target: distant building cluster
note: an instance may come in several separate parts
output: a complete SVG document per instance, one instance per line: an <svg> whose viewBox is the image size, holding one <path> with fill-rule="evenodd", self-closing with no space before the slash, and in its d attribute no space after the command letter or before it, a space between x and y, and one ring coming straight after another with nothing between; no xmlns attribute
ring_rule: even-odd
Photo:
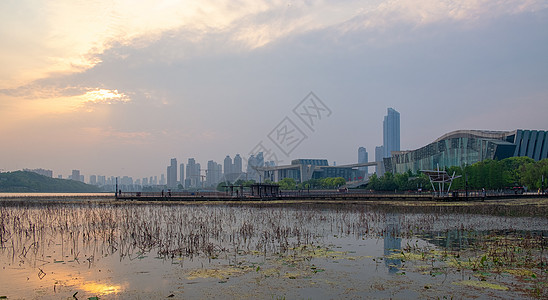
<svg viewBox="0 0 548 300"><path fill-rule="evenodd" d="M410 171L415 173L421 170L431 170L445 167L470 165L488 159L502 159L510 157L525 156L537 160L548 158L548 131L536 130L493 131L473 130L459 130L447 133L428 145L415 150L400 151L400 113L392 108L388 108L383 120L383 144L375 147L374 160L370 162L368 153L365 147L358 147L357 163L342 165L329 165L328 160L307 158L292 160L290 165L277 165L272 161L266 161L262 151L248 157L244 168L244 162L239 153L233 157L226 155L222 164L210 159L205 169L193 158L188 158L187 163L178 163L176 158L172 158L166 169L166 173L134 180L127 176L120 177L96 175L90 175L87 183L101 187L106 191L113 191L117 187L124 191L140 191L148 189L209 189L217 187L220 183L231 184L239 180L261 182L269 181L277 182L286 178L291 178L298 182L331 177L343 177L349 186L366 184L369 177L369 167L375 167L376 175L381 176L386 172L399 173ZM24 169L24 171L33 172L53 178L53 171L42 169ZM68 179L85 182L85 177L77 170L73 170Z"/></svg>

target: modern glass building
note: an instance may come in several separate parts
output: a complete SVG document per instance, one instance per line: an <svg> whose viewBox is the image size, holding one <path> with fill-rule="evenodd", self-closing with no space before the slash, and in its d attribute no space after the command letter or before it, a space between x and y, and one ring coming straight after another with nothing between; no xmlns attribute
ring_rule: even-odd
<svg viewBox="0 0 548 300"><path fill-rule="evenodd" d="M367 163L368 161L368 152L367 152L365 147L359 147L358 150L358 163ZM367 176L368 172L368 167L360 167L359 170L361 172L360 176Z"/></svg>
<svg viewBox="0 0 548 300"><path fill-rule="evenodd" d="M341 177L348 181L355 181L363 179L359 172L358 168L367 166L368 163L355 164L336 166L329 166L327 159L296 159L291 161L291 165L264 167L256 168L263 173L263 178L268 179L274 182L277 182L285 178L293 178L297 182L304 182L313 179L318 179L330 177Z"/></svg>
<svg viewBox="0 0 548 300"><path fill-rule="evenodd" d="M383 145L384 157L390 157L393 150L394 151L400 151L400 115L397 111L392 108L387 108L387 114L384 118L383 125Z"/></svg>
<svg viewBox="0 0 548 300"><path fill-rule="evenodd" d="M394 173L402 173L407 171L430 170L440 167L461 166L470 165L488 159L502 159L510 157L526 156L536 160L540 160L548 157L548 131L536 130L519 130L512 131L492 131L470 130L460 130L448 133L439 138L432 143L418 149L410 151L395 151L392 156L384 159L385 170Z"/></svg>

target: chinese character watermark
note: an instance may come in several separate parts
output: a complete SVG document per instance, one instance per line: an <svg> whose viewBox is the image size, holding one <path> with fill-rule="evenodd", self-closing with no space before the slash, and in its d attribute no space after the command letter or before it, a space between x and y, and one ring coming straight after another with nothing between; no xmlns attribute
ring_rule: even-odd
<svg viewBox="0 0 548 300"><path fill-rule="evenodd" d="M311 92L295 106L292 111L300 121L295 122L295 116L287 116L267 134L267 138L276 146L276 150L265 146L261 140L248 154L255 156L262 152L265 160L277 166L284 161L281 157L289 158L292 152L309 137L302 128L302 122L307 127L303 127L312 133L315 133L315 127L323 120L331 116L332 110L312 92ZM282 156L275 152L278 148L281 152Z"/></svg>
<svg viewBox="0 0 548 300"><path fill-rule="evenodd" d="M315 124L324 118L331 116L332 112L312 91L293 109L294 114L305 124L306 124L313 133Z"/></svg>
<svg viewBox="0 0 548 300"><path fill-rule="evenodd" d="M305 133L288 117L285 117L267 136L282 152L285 156L289 156L307 137Z"/></svg>

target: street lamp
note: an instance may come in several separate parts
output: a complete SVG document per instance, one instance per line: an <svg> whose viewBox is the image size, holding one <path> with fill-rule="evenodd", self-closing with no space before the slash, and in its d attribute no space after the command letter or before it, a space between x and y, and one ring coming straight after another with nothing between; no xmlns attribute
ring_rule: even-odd
<svg viewBox="0 0 548 300"><path fill-rule="evenodd" d="M544 180L544 174L542 174L541 177L541 194L545 193L544 192L543 186Z"/></svg>
<svg viewBox="0 0 548 300"><path fill-rule="evenodd" d="M468 200L468 183L467 178L467 174L465 171L465 192L466 200Z"/></svg>

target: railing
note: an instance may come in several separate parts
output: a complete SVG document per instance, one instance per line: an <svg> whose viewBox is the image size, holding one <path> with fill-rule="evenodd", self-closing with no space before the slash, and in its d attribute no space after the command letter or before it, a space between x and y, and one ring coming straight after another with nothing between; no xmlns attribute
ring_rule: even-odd
<svg viewBox="0 0 548 300"><path fill-rule="evenodd" d="M191 192L185 191L169 192L122 192L117 195L117 199L156 200L164 199L167 200L198 200L202 199L209 200L234 200L281 199L309 199L313 200L322 199L390 199L413 200L444 199L448 200L455 199L461 200L465 199L504 198L519 197L520 195L529 196L534 196L538 193L515 193L514 191L502 190L497 191L469 190L470 191L459 190L442 193L429 191L421 192L417 191L395 192L384 192L356 189L358 190L284 190L272 195L252 195L248 190L241 193L234 193L214 191L199 191Z"/></svg>

